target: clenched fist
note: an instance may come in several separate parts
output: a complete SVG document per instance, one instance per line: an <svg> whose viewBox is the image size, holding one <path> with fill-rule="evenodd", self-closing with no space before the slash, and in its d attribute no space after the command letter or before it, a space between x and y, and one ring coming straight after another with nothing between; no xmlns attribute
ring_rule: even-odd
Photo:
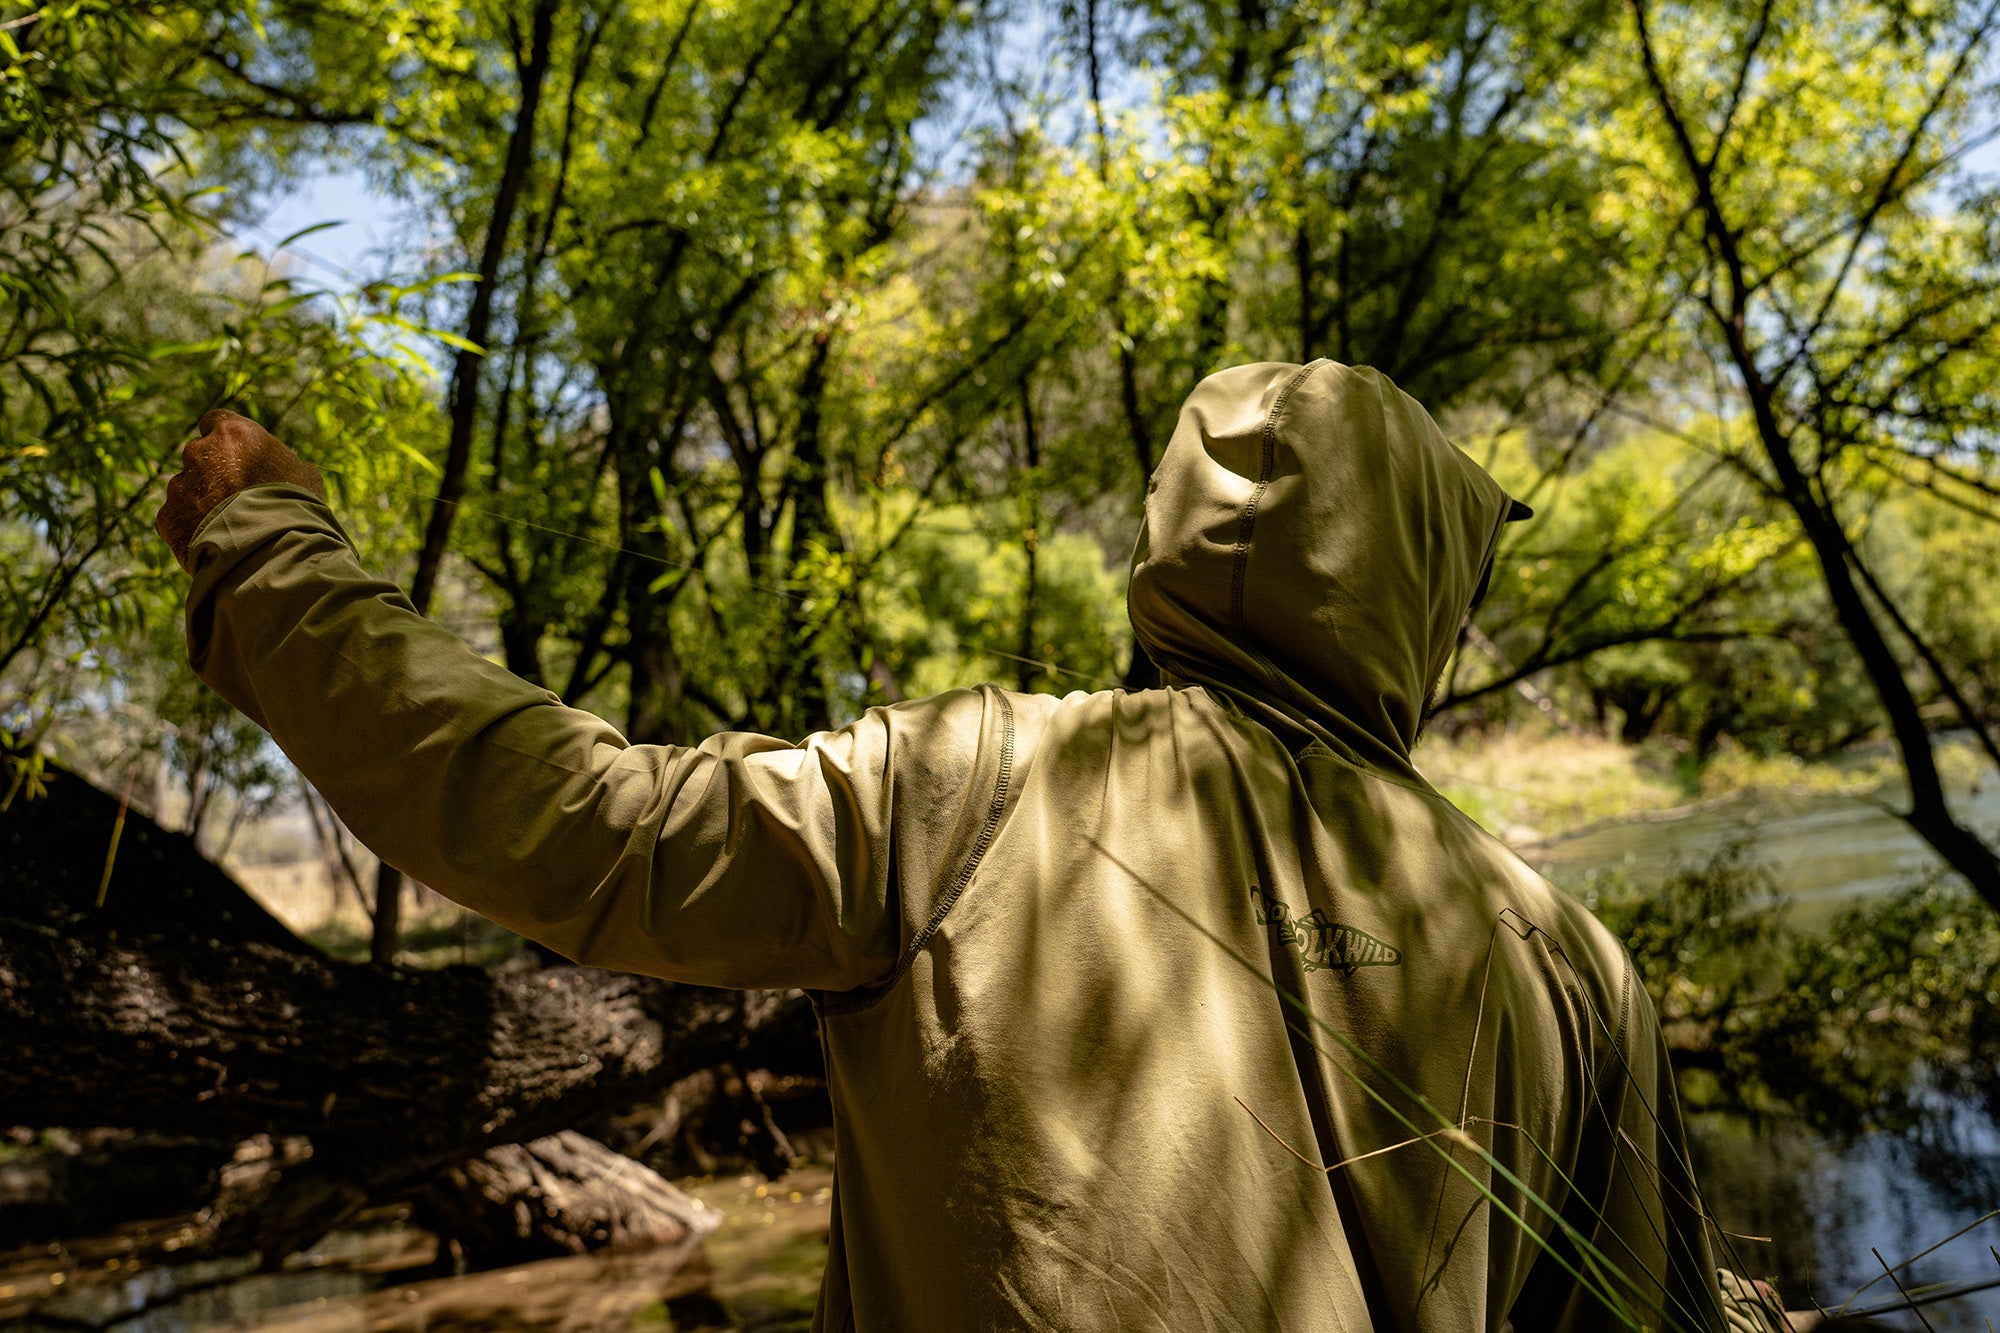
<svg viewBox="0 0 2000 1333"><path fill-rule="evenodd" d="M170 481L154 526L184 569L189 568L189 545L200 523L219 503L248 486L271 483L287 483L304 487L324 499L327 493L321 473L252 420L222 408L207 412L197 424L198 437L183 447L183 471Z"/></svg>

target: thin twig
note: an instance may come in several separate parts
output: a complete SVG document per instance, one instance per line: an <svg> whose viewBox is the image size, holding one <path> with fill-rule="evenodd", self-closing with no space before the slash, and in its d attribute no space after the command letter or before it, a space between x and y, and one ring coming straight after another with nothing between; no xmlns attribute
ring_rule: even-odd
<svg viewBox="0 0 2000 1333"><path fill-rule="evenodd" d="M1477 1150L1478 1146L1461 1125L1451 1125L1380 1148L1343 1159L1331 1165L1322 1165L1313 1161L1300 1152L1265 1121L1240 1097L1232 1097L1279 1145L1305 1165L1327 1174L1371 1158L1421 1143L1432 1138L1441 1137L1466 1144ZM1508 1128L1519 1128L1502 1122L1475 1117L1469 1123L1486 1123Z"/></svg>
<svg viewBox="0 0 2000 1333"><path fill-rule="evenodd" d="M1950 1235L1894 1266L1896 1268L1906 1268L1969 1232L1987 1221L2000 1216L2000 1208L1995 1208ZM1856 1289L1837 1309L1836 1313L1846 1311L1849 1305L1864 1292L1881 1281L1882 1277L1875 1277ZM1996 1254L1996 1262L2000 1262L2000 1254Z"/></svg>
<svg viewBox="0 0 2000 1333"><path fill-rule="evenodd" d="M129 776L112 829L102 873L93 907L100 909L105 905L108 890L131 799L132 780Z"/></svg>
<svg viewBox="0 0 2000 1333"><path fill-rule="evenodd" d="M1922 1312L1917 1302L1913 1301L1908 1292L1881 1255L1879 1250L1871 1247L1871 1251L1883 1267L1886 1274L1902 1296L1908 1308L1912 1310L1930 1333L1936 1333L1934 1327Z"/></svg>

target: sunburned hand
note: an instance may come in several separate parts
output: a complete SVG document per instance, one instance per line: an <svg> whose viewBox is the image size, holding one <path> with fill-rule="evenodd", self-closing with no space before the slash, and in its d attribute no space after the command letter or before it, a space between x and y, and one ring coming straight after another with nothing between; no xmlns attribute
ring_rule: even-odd
<svg viewBox="0 0 2000 1333"><path fill-rule="evenodd" d="M189 545L202 520L221 502L248 486L271 483L288 483L304 487L324 499L327 493L321 473L252 420L222 408L208 411L197 425L198 438L185 445L182 457L184 470L170 481L154 526L184 569L189 568Z"/></svg>

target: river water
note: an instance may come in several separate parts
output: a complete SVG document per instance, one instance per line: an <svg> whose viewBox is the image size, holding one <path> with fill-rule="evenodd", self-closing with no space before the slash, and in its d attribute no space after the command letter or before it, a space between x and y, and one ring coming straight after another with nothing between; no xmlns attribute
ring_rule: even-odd
<svg viewBox="0 0 2000 1333"><path fill-rule="evenodd" d="M1744 798L1675 818L1616 822L1523 851L1525 859L1561 884L1589 868L1624 868L1640 883L1659 881L1675 864L1699 864L1732 846L1742 845L1750 860L1768 870L1776 887L1796 903L1795 917L1805 923L1821 919L1846 902L1895 891L1936 871L1939 859L1894 812L1895 794L1872 797ZM1989 775L1976 786L1953 794L1953 812L1990 838L2000 832L2000 781Z"/></svg>
<svg viewBox="0 0 2000 1333"><path fill-rule="evenodd" d="M2000 1205L2000 1143L1989 1120L1972 1112L1948 1112L1938 1130L1925 1140L1876 1135L1853 1144L1830 1143L1794 1123L1755 1125L1738 1116L1704 1115L1690 1122L1691 1145L1710 1206L1722 1227L1768 1240L1734 1240L1737 1264L1756 1275L1772 1277L1795 1306L1809 1296L1831 1307L1872 1281L1853 1306L1858 1309L1897 1295L1874 1251L1892 1264L1925 1250ZM1556 882L1575 884L1594 868L1622 868L1638 885L1658 881L1676 865L1700 864L1735 846L1766 872L1791 907L1787 917L1800 928L1823 926L1843 906L1905 887L1937 871L1938 859L1883 802L1843 797L1818 797L1787 801L1735 802L1669 820L1609 825L1526 851L1525 858ZM2000 1276L2000 1218L1993 1218L1896 1276L1908 1285ZM2000 1288L1925 1309L1937 1333L1981 1333L2000 1326ZM2000 782L1989 779L1954 799L1958 813L1991 838L2000 827ZM1891 1323L1914 1330L1925 1326L1906 1314Z"/></svg>

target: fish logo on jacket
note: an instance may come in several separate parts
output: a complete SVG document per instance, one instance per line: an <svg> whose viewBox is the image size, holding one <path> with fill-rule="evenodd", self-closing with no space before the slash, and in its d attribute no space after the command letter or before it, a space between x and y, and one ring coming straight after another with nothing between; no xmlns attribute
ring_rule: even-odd
<svg viewBox="0 0 2000 1333"><path fill-rule="evenodd" d="M1333 921L1318 907L1304 917L1294 917L1288 904L1266 893L1260 886L1254 884L1248 889L1260 922L1270 927L1273 937L1299 954L1305 971L1334 970L1346 977L1361 967L1401 965L1402 952L1360 929Z"/></svg>

